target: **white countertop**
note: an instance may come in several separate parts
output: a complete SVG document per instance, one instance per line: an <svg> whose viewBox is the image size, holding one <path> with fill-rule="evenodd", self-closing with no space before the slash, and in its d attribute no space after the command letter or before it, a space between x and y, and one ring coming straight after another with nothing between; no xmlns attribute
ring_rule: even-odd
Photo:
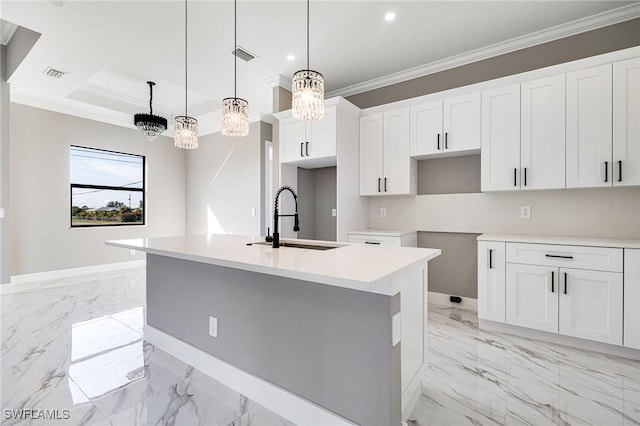
<svg viewBox="0 0 640 426"><path fill-rule="evenodd" d="M511 235L489 234L483 234L477 237L477 241L495 241L549 244L585 246L603 247L640 249L640 239L601 238L583 237L557 236Z"/></svg>
<svg viewBox="0 0 640 426"><path fill-rule="evenodd" d="M414 234L418 231L404 230L390 230L368 229L363 229L361 230L348 231L347 234L356 234L377 235L386 236L401 237L407 235Z"/></svg>
<svg viewBox="0 0 640 426"><path fill-rule="evenodd" d="M275 249L268 245L246 245L264 241L262 237L212 234L202 235L106 241L106 245L137 250L153 254L285 277L369 292L388 295L396 294L399 290L392 285L391 278L440 255L442 250L425 248L374 246L326 242L307 240L281 240L319 245L325 244L342 246L334 249L323 251L283 247Z"/></svg>

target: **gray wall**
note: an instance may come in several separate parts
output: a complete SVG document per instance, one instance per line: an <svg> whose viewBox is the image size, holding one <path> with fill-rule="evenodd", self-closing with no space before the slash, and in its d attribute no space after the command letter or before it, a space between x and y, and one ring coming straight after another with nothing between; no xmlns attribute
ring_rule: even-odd
<svg viewBox="0 0 640 426"><path fill-rule="evenodd" d="M336 241L337 236L336 217L332 216L332 209L336 208L337 201L336 166L313 169L298 168L298 188L300 219L300 231L297 238L331 241Z"/></svg>
<svg viewBox="0 0 640 426"><path fill-rule="evenodd" d="M224 136L220 133L211 134L200 138L198 149L186 153L186 212L187 234L221 233L258 235L262 233L262 219L264 200L263 190L264 154L264 140L271 138L271 125L267 123L255 122L250 124L250 132L247 137L237 138ZM252 216L252 209L255 209L255 216Z"/></svg>
<svg viewBox="0 0 640 426"><path fill-rule="evenodd" d="M424 95L541 68L639 45L640 43L640 18L591 31L469 64L348 97L349 101L362 108L366 108Z"/></svg>
<svg viewBox="0 0 640 426"><path fill-rule="evenodd" d="M6 46L0 44L0 208L5 209L5 217L0 219L0 283L9 283L11 274L11 241L10 234L11 230L10 213L10 105L10 87L6 80L6 61L7 51Z"/></svg>
<svg viewBox="0 0 640 426"><path fill-rule="evenodd" d="M381 229L414 229L430 233L420 234L419 246L443 248L443 255L430 264L430 291L476 298L475 276L460 263L447 258L447 252L464 254L469 266L476 246L471 237L479 233L499 233L541 235L566 235L590 237L617 237L640 238L640 188L570 190L479 194L480 175L477 156L419 162L419 193L418 197L371 197L369 204L369 227ZM629 21L418 78L349 97L350 101L363 108L372 107L562 63L630 47L640 45L640 18ZM524 205L532 206L532 220L520 220L520 207ZM380 207L387 208L387 218L379 218ZM450 175L451 171L460 172L455 178Z"/></svg>
<svg viewBox="0 0 640 426"><path fill-rule="evenodd" d="M185 151L173 147L173 140L162 136L150 143L136 130L11 103L11 143L12 269L12 275L104 264L144 258L141 254L130 256L128 251L104 246L104 240L177 235L185 234ZM70 228L69 148L71 144L131 153L146 156L147 198L147 224L143 226L84 228Z"/></svg>
<svg viewBox="0 0 640 426"><path fill-rule="evenodd" d="M480 234L456 233L418 232L418 247L434 247L442 249L442 254L438 257L429 262L428 275L429 291L434 292L473 298L477 298L477 244L476 237Z"/></svg>
<svg viewBox="0 0 640 426"><path fill-rule="evenodd" d="M418 161L418 194L444 194L467 193L479 193L481 190L481 163L480 155L471 155L467 156L453 157Z"/></svg>
<svg viewBox="0 0 640 426"><path fill-rule="evenodd" d="M391 297L252 272L154 255L147 255L147 323L152 326L216 357L329 409L359 425L400 425L400 345L391 346L391 316L400 310L399 295ZM208 333L209 315L218 318L218 338L210 337Z"/></svg>

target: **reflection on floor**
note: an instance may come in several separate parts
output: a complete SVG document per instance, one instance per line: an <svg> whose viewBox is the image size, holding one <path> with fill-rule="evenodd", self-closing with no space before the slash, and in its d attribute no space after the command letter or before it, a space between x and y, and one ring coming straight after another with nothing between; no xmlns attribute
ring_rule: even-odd
<svg viewBox="0 0 640 426"><path fill-rule="evenodd" d="M2 425L61 425L65 424L130 426L139 425L285 425L291 424L268 410L144 341L142 331L144 320L144 269L129 269L122 272L79 277L40 283L40 288L26 292L3 294L0 299L1 381L0 394Z"/></svg>
<svg viewBox="0 0 640 426"><path fill-rule="evenodd" d="M129 426L140 425L290 425L287 421L144 341L142 331L144 320L144 269L129 269L123 271L76 277L39 283L39 288L28 291L2 294L0 298L0 354L2 425L61 425L68 424ZM480 330L474 312L431 306L429 314L427 365L421 397L410 418L420 425L528 424L533 425L565 424L640 425L640 363L593 353ZM27 413L35 419L15 418L21 409L44 410Z"/></svg>

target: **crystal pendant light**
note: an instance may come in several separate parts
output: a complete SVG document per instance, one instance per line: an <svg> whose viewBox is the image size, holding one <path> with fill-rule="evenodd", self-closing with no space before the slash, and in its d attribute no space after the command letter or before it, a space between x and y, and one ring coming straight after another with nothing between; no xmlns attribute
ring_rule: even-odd
<svg viewBox="0 0 640 426"><path fill-rule="evenodd" d="M248 101L237 97L236 91L237 85L237 56L236 52L237 46L237 0L234 0L234 89L234 97L223 99L222 124L222 128L221 132L223 135L237 137L247 136L249 132Z"/></svg>
<svg viewBox="0 0 640 426"><path fill-rule="evenodd" d="M185 115L175 117L174 132L174 145L179 148L188 149L194 149L198 148L198 120L187 115L187 79L188 75L187 60L188 47L187 38L188 30L187 19L188 15L187 0L185 0Z"/></svg>
<svg viewBox="0 0 640 426"><path fill-rule="evenodd" d="M321 73L309 69L309 0L307 0L307 69L298 71L293 75L292 84L292 116L301 120L320 120L324 115L324 81Z"/></svg>
<svg viewBox="0 0 640 426"><path fill-rule="evenodd" d="M134 125L146 136L149 141L152 141L156 139L158 135L165 131L167 127L167 121L164 117L158 116L153 114L152 99L153 101L153 87L155 83L151 81L146 81L150 89L150 98L149 102L150 110L150 114L140 113L134 115Z"/></svg>

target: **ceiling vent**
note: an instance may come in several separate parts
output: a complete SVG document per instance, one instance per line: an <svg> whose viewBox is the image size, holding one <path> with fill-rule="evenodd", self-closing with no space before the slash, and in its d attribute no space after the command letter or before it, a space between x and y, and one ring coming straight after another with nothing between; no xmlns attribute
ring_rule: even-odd
<svg viewBox="0 0 640 426"><path fill-rule="evenodd" d="M52 68L53 67L48 67L44 70L43 74L53 78L60 78L69 73L67 73L67 72Z"/></svg>
<svg viewBox="0 0 640 426"><path fill-rule="evenodd" d="M256 56L240 46L237 46L231 53L237 57L245 61L246 62L248 62L256 58Z"/></svg>

